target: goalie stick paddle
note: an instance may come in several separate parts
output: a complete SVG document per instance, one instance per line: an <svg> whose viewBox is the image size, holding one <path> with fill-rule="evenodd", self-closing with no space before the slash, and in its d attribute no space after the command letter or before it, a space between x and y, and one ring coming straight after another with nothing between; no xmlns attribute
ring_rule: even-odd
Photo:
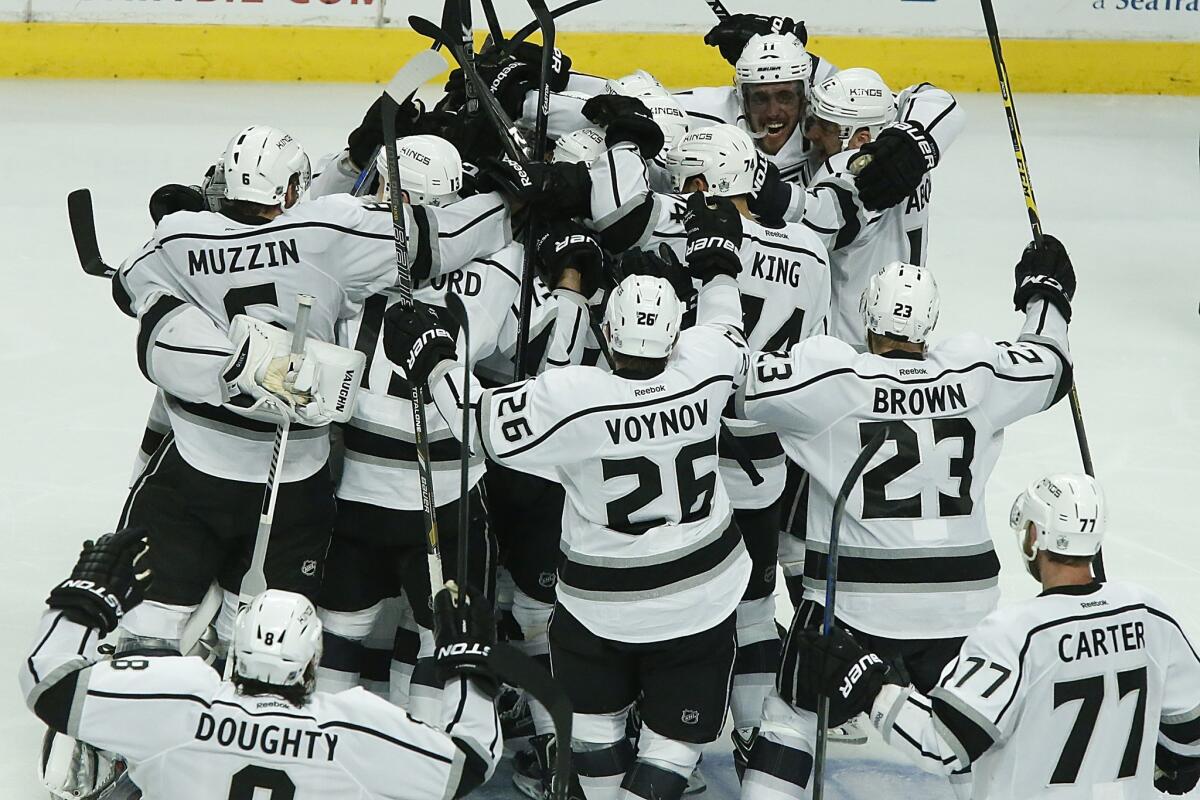
<svg viewBox="0 0 1200 800"><path fill-rule="evenodd" d="M1015 158L1025 200L1035 247L1041 248L1043 240L1043 233L1016 112L1011 86L1001 48L1001 42L993 6L991 0L980 0L990 47L997 72L1000 91L1006 114ZM1074 428L1084 471L1089 477L1096 477L1085 428L1077 388L1073 381L1068 395ZM1095 577L1102 582L1106 579L1102 551L1098 551L1093 562Z"/></svg>
<svg viewBox="0 0 1200 800"><path fill-rule="evenodd" d="M87 275L99 277L111 278L116 271L103 262L98 246L91 195L89 190L85 188L70 192L67 197L68 217L76 250L82 269Z"/></svg>
<svg viewBox="0 0 1200 800"><path fill-rule="evenodd" d="M414 306L412 277L408 256L408 235L405 221L396 144L395 118L400 104L412 94L410 75L423 74L420 63L425 63L424 70L432 69L436 60L439 65L436 74L446 67L444 58L432 49L417 54L393 79L384 90L382 101L384 140L396 256L400 303L410 309ZM428 436L426 427L424 386L410 380L410 394L425 533L425 540L431 592L431 597L443 588L444 582L434 496ZM405 72L412 66L414 72ZM423 78L416 86L425 83Z"/></svg>
<svg viewBox="0 0 1200 800"><path fill-rule="evenodd" d="M853 463L842 484L835 500L830 529L828 552L824 613L821 633L825 637L831 636L836 622L835 610L838 561L839 533L848 498L871 459L878 452L887 436L886 425L876 433L867 443ZM814 767L813 800L822 800L824 785L824 769L828 735L829 697L821 695L818 705L817 737Z"/></svg>
<svg viewBox="0 0 1200 800"><path fill-rule="evenodd" d="M556 32L553 18L543 0L528 0L529 5L542 31L541 65L538 92L538 102L533 145L533 162L539 163L545 162L548 127L549 99L549 82L556 56L555 47ZM540 215L530 211L523 255L521 294L515 357L514 379L519 380L526 376L526 356L529 340L529 328L532 311L535 249L541 221Z"/></svg>

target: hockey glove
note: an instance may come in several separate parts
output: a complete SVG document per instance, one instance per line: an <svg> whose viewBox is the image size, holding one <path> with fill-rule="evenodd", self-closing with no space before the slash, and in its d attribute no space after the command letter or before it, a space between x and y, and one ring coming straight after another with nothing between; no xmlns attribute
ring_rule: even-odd
<svg viewBox="0 0 1200 800"><path fill-rule="evenodd" d="M209 210L204 195L199 187L176 184L167 184L160 187L153 192L149 201L149 213L156 227L163 217L181 211L200 212Z"/></svg>
<svg viewBox="0 0 1200 800"><path fill-rule="evenodd" d="M789 17L768 16L753 14L733 14L717 23L705 36L703 41L706 45L718 47L723 58L730 64L735 66L745 46L753 36L774 33L795 35L802 43L807 46L808 36L804 21L795 21Z"/></svg>
<svg viewBox="0 0 1200 800"><path fill-rule="evenodd" d="M85 541L79 558L69 578L53 589L46 602L49 607L61 610L71 621L95 628L106 635L115 629L126 611L140 603L151 580L151 571L144 559L148 550L148 531L143 528L128 528L104 535L95 541Z"/></svg>
<svg viewBox="0 0 1200 800"><path fill-rule="evenodd" d="M295 387L299 361L294 365L291 354L282 352L270 335L266 323L241 315L236 315L229 331L236 344L236 350L223 372L226 390L231 398L242 396L256 406L266 401L277 410L295 419L295 408L309 403L312 395ZM233 401L240 406L244 403Z"/></svg>
<svg viewBox="0 0 1200 800"><path fill-rule="evenodd" d="M492 608L482 594L469 587L458 588L448 583L446 588L438 591L433 600L433 618L435 645L435 662L439 678L444 682L460 675L473 679L477 687L493 698L499 689L499 682L486 661L496 641L496 627Z"/></svg>
<svg viewBox="0 0 1200 800"><path fill-rule="evenodd" d="M544 268L548 286L558 287L564 270L571 269L579 272L581 280L580 293L586 298L594 294L602 279L604 264L604 253L594 233L574 221L554 221L537 240L537 256Z"/></svg>
<svg viewBox="0 0 1200 800"><path fill-rule="evenodd" d="M869 708L885 682L887 668L879 656L863 648L847 632L835 628L831 637L822 636L819 628L794 632L792 638L793 644L785 654L779 674L777 688L782 698L790 704L812 711L817 711L819 696L829 697L829 727L837 727Z"/></svg>
<svg viewBox="0 0 1200 800"><path fill-rule="evenodd" d="M1040 295L1056 306L1068 323L1071 318L1071 302L1076 289L1076 279L1069 256L1060 241L1049 235L1043 235L1041 248L1031 242L1025 249L1020 261L1015 268L1015 281L1014 304L1017 310L1024 312L1030 300Z"/></svg>
<svg viewBox="0 0 1200 800"><path fill-rule="evenodd" d="M443 320L444 310L418 301L411 307L396 303L385 314L384 338L385 352L389 360L404 367L410 381L418 385L424 385L435 366L443 360L453 360L457 359L455 338L446 328Z"/></svg>
<svg viewBox="0 0 1200 800"><path fill-rule="evenodd" d="M1200 780L1200 759L1177 755L1160 744L1156 746L1154 787L1161 792L1172 795L1182 795L1191 792Z"/></svg>
<svg viewBox="0 0 1200 800"><path fill-rule="evenodd" d="M751 192L748 199L748 209L760 220L770 225L782 222L792 200L793 185L782 180L778 168L768 160L762 183Z"/></svg>
<svg viewBox="0 0 1200 800"><path fill-rule="evenodd" d="M683 224L687 234L686 257L691 274L705 283L717 275L727 275L735 278L741 271L740 249L743 235L741 214L728 197L706 198L702 192L695 192L687 199L686 212Z"/></svg>
<svg viewBox="0 0 1200 800"><path fill-rule="evenodd" d="M360 170L368 165L375 154L376 149L383 146L383 129L382 96L376 98L365 114L359 126L348 135L347 144L350 159ZM410 98L398 107L396 119L396 133L399 138L415 133L415 126L422 114L423 108L419 101Z"/></svg>
<svg viewBox="0 0 1200 800"><path fill-rule="evenodd" d="M625 252L621 257L615 276L615 283L619 284L628 275L645 275L664 278L671 284L680 300L685 303L691 300L697 293L689 273L680 262L675 254L666 244L661 243L657 252L634 249Z"/></svg>
<svg viewBox="0 0 1200 800"><path fill-rule="evenodd" d="M554 56L548 83L551 92L561 92L566 89L569 81L572 59L556 47L554 50ZM543 49L541 45L525 41L518 44L511 56L516 60L534 67L540 72Z"/></svg>
<svg viewBox="0 0 1200 800"><path fill-rule="evenodd" d="M498 191L510 196L515 200L549 212L560 219L590 215L591 181L587 166L583 164L559 163L519 163L506 156L499 158L484 158L480 164L477 185L480 192Z"/></svg>
<svg viewBox="0 0 1200 800"><path fill-rule="evenodd" d="M605 129L607 147L611 148L623 142L635 144L644 160L654 158L662 150L665 140L662 130L643 101L638 98L612 94L602 94L590 98L582 108L582 113L588 120Z"/></svg>
<svg viewBox="0 0 1200 800"><path fill-rule="evenodd" d="M884 129L876 140L863 145L859 152L863 155L871 155L872 159L858 174L856 181L860 198L868 210L884 210L899 204L916 190L926 172L936 167L941 157L937 144L918 122L903 122Z"/></svg>

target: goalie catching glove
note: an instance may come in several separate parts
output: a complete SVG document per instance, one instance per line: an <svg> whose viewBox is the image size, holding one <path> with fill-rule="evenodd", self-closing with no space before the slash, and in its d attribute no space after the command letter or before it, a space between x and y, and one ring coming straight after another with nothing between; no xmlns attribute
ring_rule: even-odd
<svg viewBox="0 0 1200 800"><path fill-rule="evenodd" d="M143 528L129 528L113 533L106 534L95 541L86 541L70 577L52 590L46 602L50 608L61 610L71 621L97 629L106 635L115 629L126 612L140 603L151 580L151 570L144 560L148 549L148 531Z"/></svg>
<svg viewBox="0 0 1200 800"><path fill-rule="evenodd" d="M277 423L281 413L291 421L314 426L346 422L351 417L365 365L365 356L358 351L310 338L305 341L304 353L294 360L291 353L292 335L281 328L245 315L236 315L230 327L230 337L237 348L224 373L228 393L232 400L224 406L244 416Z"/></svg>

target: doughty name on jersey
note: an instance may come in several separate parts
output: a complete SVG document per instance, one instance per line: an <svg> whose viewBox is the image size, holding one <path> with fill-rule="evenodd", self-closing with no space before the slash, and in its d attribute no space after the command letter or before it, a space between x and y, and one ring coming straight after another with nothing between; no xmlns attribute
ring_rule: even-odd
<svg viewBox="0 0 1200 800"><path fill-rule="evenodd" d="M219 720L211 714L201 713L194 737L196 741L213 742L223 747L234 748L247 752L256 750L266 754L313 759L323 755L325 760L333 762L339 735L316 731L309 731L271 723L261 723L224 717ZM323 751L318 749L318 744L323 745Z"/></svg>

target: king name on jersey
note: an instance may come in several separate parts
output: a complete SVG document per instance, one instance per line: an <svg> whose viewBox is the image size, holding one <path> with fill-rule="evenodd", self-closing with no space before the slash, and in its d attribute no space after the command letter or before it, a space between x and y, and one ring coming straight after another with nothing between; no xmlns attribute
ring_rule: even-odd
<svg viewBox="0 0 1200 800"><path fill-rule="evenodd" d="M907 415L919 415L957 410L966 407L965 390L961 383L953 383L894 388L875 387L872 410L876 413ZM901 376L908 374L925 374L925 367L902 368L899 372Z"/></svg>
<svg viewBox="0 0 1200 800"><path fill-rule="evenodd" d="M188 250L188 262L189 276L214 274L218 275L238 273L251 270L286 266L300 261L297 242L294 238L273 240L268 240L224 247Z"/></svg>
<svg viewBox="0 0 1200 800"><path fill-rule="evenodd" d="M755 252L751 272L751 277L777 282L788 285L794 288L799 286L803 273L803 262L769 253Z"/></svg>
<svg viewBox="0 0 1200 800"><path fill-rule="evenodd" d="M267 722L240 720L227 717L219 719L208 713L201 713L198 726L194 736L196 741L215 742L218 746L249 752L254 751L282 757L333 760L338 741L338 735L317 731L313 731Z"/></svg>
<svg viewBox="0 0 1200 800"><path fill-rule="evenodd" d="M709 416L709 406L707 398L668 408L651 410L605 420L605 424L613 444L620 444L623 440L629 442L637 442L643 439L654 439L692 430L698 425L703 426L707 425ZM664 390L663 387L650 387L634 390L639 393L646 394Z"/></svg>

